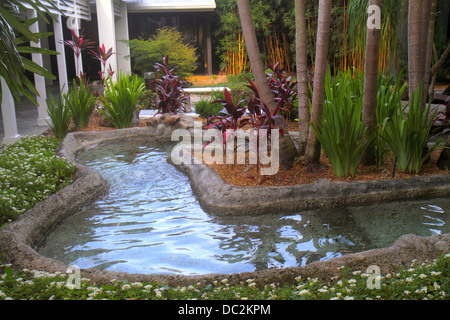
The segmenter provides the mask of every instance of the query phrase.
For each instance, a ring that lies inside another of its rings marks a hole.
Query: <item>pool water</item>
[[[390,246],[403,234],[413,233],[425,236],[450,232],[450,200],[440,199],[391,203],[357,208],[274,213],[269,215],[239,216],[214,216],[203,211],[191,190],[189,179],[165,160],[173,145],[152,141],[98,145],[81,153],[76,161],[95,169],[112,184],[109,194],[77,213],[54,229],[37,249],[40,254],[78,267],[146,274],[156,273],[181,274],[233,273],[305,265],[315,261],[328,259],[349,253]]]

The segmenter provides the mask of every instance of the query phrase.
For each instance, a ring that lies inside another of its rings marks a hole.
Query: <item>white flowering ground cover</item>
[[[50,273],[33,270],[23,270],[15,274],[9,265],[0,265],[0,300],[13,300],[17,299],[34,300],[173,300],[177,299],[208,300],[449,300],[450,278],[450,253],[428,263],[418,264],[413,260],[410,267],[393,274],[381,275],[379,279],[380,284],[379,288],[370,288],[367,284],[370,275],[359,271],[349,272],[342,266],[342,275],[333,279],[326,283],[311,278],[305,279],[298,277],[296,285],[288,286],[280,286],[276,284],[269,284],[259,287],[251,278],[239,285],[230,285],[226,278],[207,285],[194,285],[179,287],[172,287],[153,283],[127,282],[112,280],[110,285],[102,286],[97,286],[86,279],[81,279],[78,288],[73,283],[68,275],[60,273]]]
[[[73,165],[55,154],[55,150],[58,146],[59,142],[56,138],[48,136],[42,136],[24,137],[17,142],[9,146],[3,147],[0,156],[0,226],[12,221],[39,202],[71,183],[75,169]]]

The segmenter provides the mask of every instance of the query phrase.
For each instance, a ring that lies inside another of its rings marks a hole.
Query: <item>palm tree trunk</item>
[[[263,65],[254,27],[251,12],[249,0],[237,0],[238,9],[248,55],[251,65],[256,85],[258,89],[260,96],[263,101],[269,108],[272,112],[276,109],[276,105],[274,101],[273,96],[268,84],[265,73],[265,69]]]
[[[297,72],[298,94],[299,129],[299,138],[298,142],[299,150],[299,154],[302,155],[305,153],[309,130],[310,113],[309,108],[309,93],[308,70],[307,45],[307,34],[305,14],[305,0],[295,0],[295,10],[296,32],[296,66]]]
[[[379,47],[381,32],[380,28],[367,28],[366,46],[365,53],[364,85],[363,108],[363,121],[367,126],[368,136],[375,132],[377,124],[376,114],[377,102],[377,89],[378,71],[379,51]],[[376,161],[372,148],[368,148],[362,160],[362,164],[367,165],[374,165]],[[370,0],[369,6],[375,5],[381,8],[382,0]],[[369,16],[369,20],[373,18]]]
[[[423,45],[424,47],[423,38],[423,20],[424,16],[423,11],[423,3],[428,1],[416,0],[409,0],[408,19],[408,60],[409,82],[409,96],[411,100],[412,93],[416,91],[420,86],[424,78],[424,66],[425,62],[423,52],[424,54]]]
[[[330,0],[319,0],[319,7],[317,36],[314,80],[314,86],[312,104],[311,121],[315,124],[322,116],[325,91],[324,87],[327,68],[328,53],[330,33],[330,25],[332,1]],[[320,165],[321,146],[319,141],[313,130],[309,130],[308,141],[306,151],[306,159],[311,168]]]
[[[430,95],[432,101],[434,94],[429,91],[430,80],[431,76],[431,64],[433,53],[434,33],[436,17],[437,4],[437,0],[431,0],[430,21],[429,20],[428,34],[426,50],[425,63],[424,84],[425,94],[426,96]]]

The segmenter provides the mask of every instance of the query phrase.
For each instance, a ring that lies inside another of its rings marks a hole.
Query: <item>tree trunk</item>
[[[423,8],[423,0],[409,0],[408,19],[408,60],[409,82],[409,96],[411,101],[412,95],[420,86],[424,76],[423,42],[422,38],[423,16],[422,12]]]
[[[426,96],[430,95],[431,100],[433,100],[433,96],[431,96],[435,94],[430,93],[429,89],[431,74],[431,63],[433,54],[434,34],[436,16],[437,4],[437,0],[431,0],[430,18],[428,32],[425,61],[424,84],[425,94]]]
[[[422,13],[423,17],[422,24],[422,48],[423,70],[423,77],[422,100],[423,106],[424,108],[427,101],[428,86],[429,82],[427,79],[427,74],[429,79],[429,74],[431,61],[427,66],[428,46],[432,44],[428,40],[430,33],[430,26],[431,18],[432,0],[427,1],[423,1],[422,6]],[[433,36],[434,34],[434,24],[433,26]],[[431,52],[430,57],[431,59]]]
[[[298,89],[298,102],[299,124],[299,138],[298,142],[299,150],[299,154],[302,155],[305,153],[309,130],[310,113],[309,108],[309,93],[308,70],[307,45],[307,33],[305,15],[305,0],[295,0],[295,10],[296,32],[296,65]]]
[[[377,88],[378,72],[379,50],[379,46],[381,33],[380,29],[376,27],[372,28],[367,27],[367,31],[365,57],[364,82],[363,111],[363,121],[367,126],[368,136],[375,132],[377,125],[376,113],[377,105]],[[373,165],[377,162],[372,148],[368,148],[362,160],[362,164],[367,165]],[[375,5],[381,8],[382,0],[370,0],[369,6]],[[368,19],[377,19],[370,12]]]
[[[328,53],[330,33],[330,25],[332,0],[319,0],[319,8],[317,34],[316,52],[314,78],[314,86],[312,103],[311,122],[316,123],[322,116],[325,91],[324,87],[327,68]],[[308,141],[306,151],[306,159],[311,168],[320,164],[321,146],[313,130],[309,130]]]
[[[238,9],[246,46],[247,52],[252,68],[256,86],[257,86],[260,96],[263,101],[269,108],[273,112],[276,108],[276,104],[274,101],[273,96],[266,78],[264,65],[263,65],[254,27],[251,12],[249,0],[237,0]]]

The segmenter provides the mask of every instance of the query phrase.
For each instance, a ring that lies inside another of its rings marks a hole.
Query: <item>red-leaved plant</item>
[[[159,99],[158,108],[158,114],[162,114],[167,113],[176,114],[181,111],[185,111],[186,98],[183,91],[183,84],[182,77],[178,76],[173,73],[174,69],[169,67],[169,56],[165,56],[163,59],[163,64],[157,63],[154,66],[157,72],[157,77],[155,83],[156,92]]]
[[[79,58],[81,55],[82,51],[89,49],[94,48],[94,41],[93,41],[84,37],[83,29],[78,36],[74,29],[70,29],[72,37],[72,40],[67,40],[63,41],[64,44],[71,48],[73,52],[76,57],[76,77],[86,82],[86,73],[81,73],[79,63]]]
[[[98,72],[100,77],[101,84],[102,90],[105,86],[105,81],[113,76],[114,72],[110,64],[108,68],[106,66],[107,60],[116,53],[112,51],[112,47],[106,51],[104,43],[102,46],[98,46],[97,48],[97,52],[90,50],[90,51],[94,58],[100,61],[101,63],[101,70]]]

